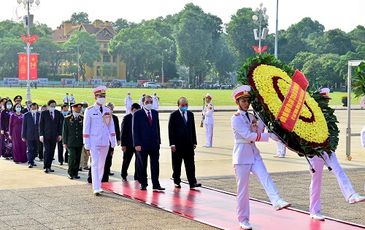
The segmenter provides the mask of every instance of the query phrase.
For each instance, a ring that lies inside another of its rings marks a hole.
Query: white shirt
[[[208,103],[204,108],[204,110],[202,112],[205,117],[204,120],[204,124],[205,124],[209,125],[214,124],[214,117],[213,115],[214,111],[214,107],[212,103]]]
[[[179,111],[182,117],[183,115],[185,118],[186,123],[188,120],[187,111],[186,111],[183,113],[179,108]]]

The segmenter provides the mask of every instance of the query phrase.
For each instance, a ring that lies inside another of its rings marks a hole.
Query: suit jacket
[[[177,150],[182,149],[192,149],[194,145],[196,145],[197,144],[195,124],[194,117],[193,113],[189,111],[185,112],[187,113],[187,121],[186,125],[181,114],[180,110],[175,110],[170,116],[168,126],[170,146],[175,145]]]
[[[160,149],[160,145],[161,141],[160,137],[160,133],[159,116],[157,111],[152,109],[150,110],[152,118],[152,123],[150,126],[147,115],[144,109],[142,109],[136,112],[135,112],[132,119],[133,141],[134,146],[141,146],[142,151],[155,151]]]
[[[26,139],[28,141],[34,141],[39,140],[39,127],[40,117],[40,113],[38,112],[35,113],[36,118],[36,122],[35,123],[31,112],[28,112],[24,114],[24,118],[22,126],[22,138]]]
[[[115,132],[117,141],[120,141],[121,139],[120,140],[121,136],[120,131],[119,120],[117,116],[113,114],[112,116],[113,118],[115,128]]]
[[[129,115],[124,116],[121,126],[121,138],[120,136],[121,142],[121,146],[125,146],[128,148],[133,148],[133,140],[132,123],[132,119],[133,115],[131,114],[127,114]]]
[[[54,119],[52,119],[51,115],[49,110],[45,111],[41,112],[40,120],[40,124],[39,135],[44,137],[44,139],[51,139],[56,140],[58,136],[62,136],[62,130],[63,122],[64,118],[62,114],[57,110],[54,111]]]

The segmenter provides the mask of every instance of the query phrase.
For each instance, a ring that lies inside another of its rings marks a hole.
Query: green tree
[[[4,38],[0,38],[0,76],[1,78],[8,77],[17,77],[18,75],[18,52],[25,52],[24,48],[24,44],[20,38],[21,37],[15,38],[17,37],[6,37]]]
[[[74,24],[89,24],[90,22],[89,17],[88,19],[88,14],[85,12],[80,12],[78,13],[74,12],[71,16],[71,17],[69,21]]]
[[[179,20],[175,30],[174,36],[175,38],[177,50],[177,59],[178,63],[189,67],[189,78],[188,80],[189,84],[196,85],[202,78],[208,69],[207,66],[207,60],[209,52],[212,46],[213,36],[221,29],[217,27],[216,18],[211,15],[205,14],[202,9],[190,3],[190,4],[185,5],[184,9],[179,13]]]
[[[77,57],[79,60],[79,67],[81,75],[83,80],[85,80],[85,72],[86,66],[92,67],[93,66],[95,61],[99,58],[99,45],[96,39],[96,36],[83,31],[78,31],[74,33],[73,33],[69,40],[64,44],[64,48],[69,51],[70,51],[77,55],[72,56],[76,56],[76,60],[72,59],[77,63]]]
[[[121,18],[117,19],[114,23],[113,21],[113,25],[114,29],[117,33],[123,29],[125,29],[135,25],[135,23],[127,21],[126,19]]]
[[[253,23],[252,16],[255,14],[251,8],[242,8],[237,11],[235,15],[232,16],[230,21],[227,25],[226,30],[227,32],[229,45],[231,46],[236,55],[239,62],[238,65],[242,64],[243,61],[247,58],[255,54],[252,48],[253,45],[256,45],[256,41],[254,39],[253,31],[257,26]]]

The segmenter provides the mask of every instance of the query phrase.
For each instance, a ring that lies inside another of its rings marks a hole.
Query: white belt
[[[253,141],[249,141],[242,139],[236,139],[235,142],[235,144],[250,144],[255,143]]]

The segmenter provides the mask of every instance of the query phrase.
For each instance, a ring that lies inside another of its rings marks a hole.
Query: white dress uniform
[[[152,109],[157,110],[158,110],[159,106],[159,98],[158,97],[154,95],[155,96],[152,96],[153,103],[152,104]]]
[[[125,101],[125,107],[126,115],[130,114],[131,112],[131,107],[133,103],[132,99],[130,95],[126,95],[128,96],[126,97],[124,103]]]
[[[361,131],[360,133],[361,139],[361,144],[364,149],[365,147],[365,126],[364,126]]]
[[[316,156],[310,159],[309,160],[315,172],[311,172],[310,197],[310,203],[309,210],[312,218],[319,220],[324,220],[324,216],[320,213],[321,209],[321,205],[320,196],[321,192],[322,180],[323,167],[326,161],[328,166],[332,168],[331,172],[335,175],[336,178],[342,193],[346,201],[350,203],[355,203],[360,202],[365,200],[365,196],[360,196],[354,189],[351,182],[340,165],[337,159],[335,152],[331,152],[331,157],[325,152],[323,152],[323,158]],[[322,88],[320,91],[320,95],[325,98],[332,99],[329,97],[330,89],[328,88]]]
[[[206,133],[206,147],[212,147],[213,132],[214,124],[214,107],[212,103],[208,103],[204,108],[204,109],[202,112],[204,116],[204,122]]]
[[[94,193],[98,193],[102,191],[101,186],[101,182],[103,175],[105,162],[109,148],[109,144],[113,149],[116,145],[116,137],[114,124],[111,111],[106,106],[102,106],[102,113],[100,110],[100,106],[96,102],[93,106],[89,107],[85,110],[83,129],[83,140],[85,149],[90,150],[91,157],[92,161],[91,164],[92,180],[92,184]]]
[[[277,142],[277,157],[282,158],[284,158],[286,155],[286,145],[279,140]]]
[[[252,121],[256,119],[252,114],[238,109],[237,113],[232,116],[231,121],[235,142],[233,150],[233,162],[236,177],[237,187],[237,210],[238,220],[241,224],[241,227],[248,226],[241,223],[248,223],[250,214],[249,205],[249,180],[250,172],[257,176],[257,177],[264,188],[272,204],[277,210],[289,206],[290,204],[282,200],[280,197],[276,187],[264,164],[259,151],[254,142],[263,141],[268,141],[271,134],[263,132],[265,127],[262,121],[258,120],[258,129],[260,132],[251,131],[251,127]],[[249,86],[241,86],[240,88],[236,89],[234,94],[242,88],[245,89]]]
[[[310,196],[310,205],[309,210],[311,214],[319,214],[321,209],[321,204],[320,197],[321,191],[322,177],[324,162],[322,158],[315,156],[316,157],[310,158],[310,162],[316,173],[311,173]],[[328,166],[332,168],[331,172],[335,175],[342,193],[345,199],[348,203],[351,196],[356,193],[353,188],[352,184],[346,175],[339,163],[336,156],[335,152],[332,152],[331,157],[324,151],[324,159]]]

